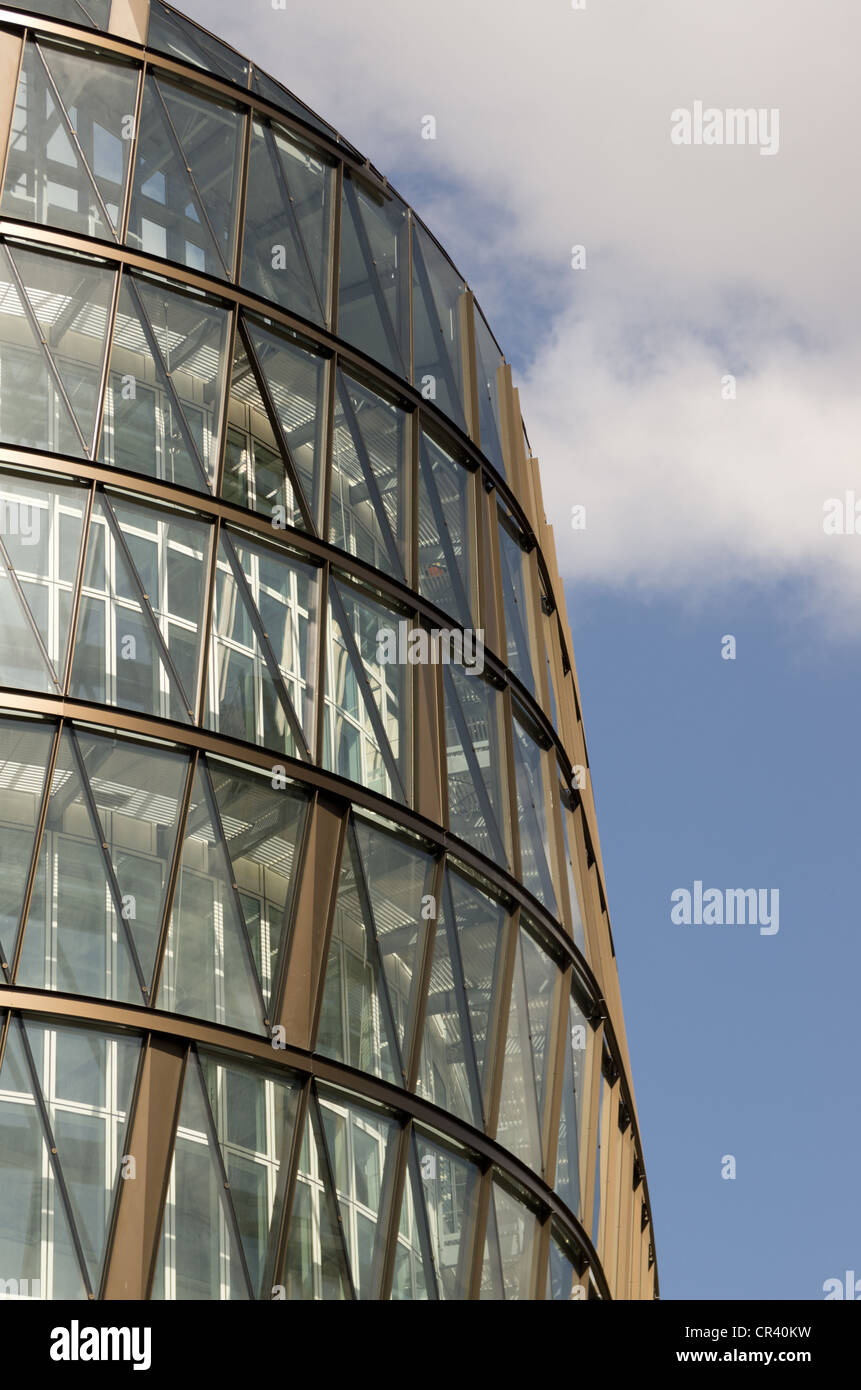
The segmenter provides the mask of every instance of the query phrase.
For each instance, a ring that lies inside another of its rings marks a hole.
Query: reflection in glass
[[[138,69],[113,60],[38,40],[26,43],[18,86],[1,207],[5,215],[103,239],[116,240],[124,208],[132,140],[123,137],[123,122],[131,119],[136,107]]]
[[[346,1101],[342,1096],[321,1095],[322,1129],[328,1163],[334,1182],[349,1255],[353,1284],[359,1299],[374,1299],[379,1283],[386,1231],[384,1204],[390,1201],[397,1147],[397,1122],[386,1115]]]
[[[288,1242],[284,1269],[280,1277],[287,1301],[351,1301],[355,1295],[350,1271],[343,1227],[340,1222],[333,1172],[324,1139],[317,1096],[311,1094],[288,1230]]]

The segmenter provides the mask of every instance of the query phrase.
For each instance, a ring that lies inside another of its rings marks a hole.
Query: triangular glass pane
[[[62,687],[70,637],[72,603],[80,556],[87,493],[82,489],[44,481],[34,477],[24,480],[5,475],[0,481],[0,664],[4,683],[59,693]],[[14,584],[2,557],[4,550],[19,583]]]
[[[196,1058],[193,1054],[188,1060],[169,1183],[153,1299],[210,1301],[249,1299],[243,1261],[230,1218],[231,1209],[217,1157],[213,1151],[206,1102]]]
[[[319,1099],[322,1124],[330,1167],[334,1175],[349,1254],[354,1287],[360,1299],[371,1299],[378,1295],[375,1276],[380,1266],[381,1243],[386,1234],[381,1224],[383,1194],[393,1175],[390,1166],[396,1155],[391,1143],[398,1133],[398,1123],[383,1113],[346,1102],[342,1094],[332,1093]]]
[[[244,118],[238,109],[149,73],[145,84],[127,242],[136,249],[220,278],[231,278],[235,251],[235,229]]]
[[[435,1279],[429,1252],[423,1248],[426,1244],[419,1223],[424,1214],[421,1207],[422,1197],[419,1189],[414,1193],[414,1163],[408,1169],[403,1194],[395,1252],[391,1294],[391,1301],[428,1301],[435,1298]]]
[[[444,254],[424,229],[414,219],[413,224],[413,349],[414,357],[413,380],[425,399],[430,399],[465,432],[466,425],[463,407],[463,373],[460,322],[461,301],[467,287]]]
[[[372,924],[368,919],[360,864],[352,834],[348,836],[341,867],[316,1048],[316,1052],[398,1084],[403,1084],[403,1070],[396,1039],[392,1036],[393,1020],[384,982],[381,977]]]
[[[180,807],[188,770],[188,756],[174,751],[80,730],[77,736],[103,838],[109,852],[121,898],[128,930],[134,940],[147,989],[153,976],[166,890],[178,833]]]
[[[330,505],[330,542],[379,570],[403,579],[405,572],[405,539],[410,530],[406,513],[406,461],[407,417],[399,407],[388,401],[339,372],[335,411],[333,460]]]
[[[318,1138],[322,1131],[316,1099],[311,1096],[289,1223],[285,1264],[278,1281],[284,1287],[286,1301],[349,1301],[352,1296],[342,1233],[339,1229],[337,1200],[331,1184],[326,1156]]]
[[[475,673],[467,674],[461,666],[445,666],[444,670],[449,817],[451,831],[500,864],[507,865],[509,836],[505,825],[504,776],[504,754],[500,740],[501,693]]]
[[[407,772],[406,708],[408,684],[406,664],[385,662],[378,634],[385,629],[397,634],[400,617],[347,586],[331,581],[330,590],[324,765],[338,774],[392,799],[404,800]]]
[[[521,931],[518,943],[509,1011],[504,1065],[497,1130],[497,1141],[538,1172],[542,1172],[541,1129],[541,1099],[536,1083],[535,1061],[530,1030],[533,1017],[529,992],[530,984],[534,985],[534,970],[527,979],[524,955],[530,943],[526,933]],[[540,1001],[535,1003],[538,1024],[547,1021],[541,1017]],[[546,1039],[541,1039],[542,1049],[546,1053]]]
[[[4,718],[0,723],[0,798],[4,807],[0,833],[0,862],[4,866],[0,878],[0,948],[6,961],[11,960],[16,944],[20,916],[32,856],[54,732],[53,726]]]
[[[112,351],[105,420],[99,454],[100,461],[124,470],[158,478],[199,491],[211,486],[217,467],[230,326],[230,312],[217,304],[126,275],[122,284]]]
[[[111,882],[100,837],[81,778],[72,734],[67,731],[61,737],[52,783],[35,884],[26,925],[17,982],[22,986],[141,1004],[143,981],[136,971],[128,936],[121,917],[122,908],[116,882]]]
[[[173,905],[158,1007],[189,1016],[207,1019],[234,1028],[257,1033],[263,1030],[262,1000],[229,857],[218,828],[217,813],[204,765],[197,765],[185,833],[180,872]]]
[[[230,1197],[255,1297],[270,1298],[271,1290],[262,1289],[268,1250],[280,1229],[286,1190],[286,1165],[291,1151],[299,1091],[298,1081],[284,1076],[267,1075],[258,1067],[228,1066],[205,1054],[200,1054],[200,1062],[230,1190]]]
[[[259,391],[241,338],[237,337],[233,367],[230,401],[230,421],[227,432],[222,495],[228,502],[265,515],[282,528],[291,527],[305,529],[302,512],[282,455],[280,441]]]
[[[273,790],[270,778],[210,759],[209,766],[229,856],[265,1000],[269,1001],[278,976],[293,897],[297,859],[308,808],[308,798],[298,787]]]
[[[99,495],[95,499],[85,564],[84,581],[71,683],[71,695],[90,702],[114,705],[186,723],[193,721],[194,685],[190,692],[179,689],[177,666],[173,651],[185,667],[188,659],[182,650],[185,633],[180,624],[169,627],[171,642],[168,651],[152,616],[157,604],[143,603],[141,592],[155,599],[160,589],[149,590],[133,571],[109,519],[106,501]],[[167,560],[167,545],[162,543],[160,559]],[[201,595],[192,591],[188,596],[197,604]],[[165,657],[170,653],[173,670]]]
[[[321,153],[276,124],[254,118],[249,171],[248,208],[242,266],[242,283],[247,289],[315,323],[325,326],[327,320],[334,167]]]
[[[107,340],[109,309],[116,274],[113,270],[97,266],[79,257],[59,257],[18,247],[0,247],[0,438],[7,443],[81,457],[90,457]],[[17,282],[22,282],[26,305],[22,301]]]
[[[318,571],[280,550],[253,543],[236,534],[222,533],[217,573],[206,724],[226,736],[258,744],[296,758],[306,756],[296,735],[300,732],[307,747],[313,743],[315,658],[317,625]]]
[[[419,592],[465,627],[471,627],[470,584],[471,553],[474,548],[471,503],[472,480],[469,471],[454,459],[424,431],[421,436],[418,484],[419,548]]]
[[[480,1179],[478,1168],[465,1157],[456,1156],[418,1131],[415,1135],[416,1162],[412,1169],[420,1186],[420,1195],[415,1198],[424,1202],[430,1243],[435,1272],[438,1298],[460,1302],[468,1297],[471,1271],[472,1237]]]
[[[147,46],[166,53],[243,86],[248,84],[248,62],[230,47],[158,0],[150,0]]]
[[[467,989],[462,976],[456,945],[451,939],[455,929],[445,892],[439,910],[425,1016],[422,1055],[417,1087],[418,1093],[443,1109],[480,1128],[483,1122],[480,1088],[473,1051]]]
[[[270,412],[280,426],[308,509],[318,526],[322,501],[322,480],[325,463],[325,423],[328,416],[327,393],[328,372],[327,360],[286,335],[270,330],[247,318],[246,327],[264,377]]]
[[[449,870],[446,878],[450,887],[453,912],[476,1059],[480,1077],[484,1084],[487,1057],[488,1033],[493,1017],[502,947],[507,917],[505,908],[459,875]]]
[[[402,1057],[406,1055],[407,1030],[415,1008],[414,989],[423,960],[428,924],[422,910],[431,893],[435,858],[414,845],[356,818],[354,822],[359,857],[371,906],[379,951]]]
[[[545,766],[547,755],[516,716],[513,722],[513,744],[521,859],[521,877],[524,885],[554,916],[558,915],[557,899],[549,860],[551,839],[551,828],[548,821],[545,799]]]
[[[49,1147],[36,1101],[32,1072],[25,1053],[23,1023],[15,1018],[10,1023],[0,1079],[0,1239],[0,1261],[20,1281],[26,1280],[30,1295],[51,1300],[84,1300],[88,1293],[77,1257],[67,1213],[50,1164]]]
[[[127,1151],[124,1145],[141,1046],[135,1037],[109,1036],[86,1029],[46,1026],[28,1020],[26,1027],[32,1050],[43,1074],[42,1088],[79,1239],[93,1290],[98,1289],[106,1252],[112,1207],[116,1196],[120,1157]]]
[[[348,175],[344,178],[338,321],[338,335],[356,346],[403,378],[409,375],[409,276],[408,221],[406,205],[392,195],[376,195]]]

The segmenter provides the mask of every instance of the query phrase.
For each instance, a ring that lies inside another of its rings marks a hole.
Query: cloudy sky
[[[665,1297],[822,1298],[824,1281],[861,1266],[856,1157],[861,1139],[857,1084],[858,872],[857,710],[861,668],[861,536],[824,534],[823,503],[860,487],[859,165],[861,5],[844,0],[589,0],[578,10],[567,0],[291,0],[279,11],[267,0],[185,0],[179,7],[259,61],[352,140],[421,213],[473,288],[514,369],[566,578]],[[671,925],[670,893],[695,882],[780,889],[780,933],[772,937]],[[671,114],[700,100],[706,108],[779,111],[779,149],[673,144]],[[737,635],[738,660],[721,661],[721,638]],[[724,1154],[737,1157],[737,1181],[720,1180]],[[572,506],[586,506],[586,531],[571,530]],[[436,117],[437,140],[421,140],[424,116]],[[572,247],[586,247],[586,268],[571,269]],[[724,399],[725,377],[736,377],[735,399]]]

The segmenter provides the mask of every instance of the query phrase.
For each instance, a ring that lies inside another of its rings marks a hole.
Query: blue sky
[[[566,0],[437,0],[432,9],[380,0],[293,0],[277,15],[268,0],[185,0],[184,10],[255,58],[344,132],[418,209],[472,285],[514,369],[566,583],[665,1298],[823,1298],[823,1283],[861,1265],[857,1162],[861,1134],[855,1041],[859,968],[857,695],[861,673],[861,536],[825,537],[823,503],[860,484],[861,208],[856,181],[861,13],[855,0],[812,9],[806,0],[660,0],[591,0],[576,14]],[[669,139],[671,112],[701,99],[718,108],[780,109],[780,152],[764,160],[754,148],[676,148]],[[670,894],[701,879],[706,887],[779,889],[780,932],[767,938],[751,927],[678,927],[670,921]],[[587,506],[587,531],[570,531],[572,505]],[[571,271],[572,245],[587,246],[587,270]],[[422,118],[436,115],[438,140],[420,140]],[[736,661],[721,660],[723,635],[737,637]],[[725,1154],[736,1157],[735,1181],[720,1178]],[[737,398],[724,400],[720,383],[736,375]]]

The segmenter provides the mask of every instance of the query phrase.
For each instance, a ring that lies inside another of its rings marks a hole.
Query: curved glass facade
[[[0,1275],[44,1298],[370,1300],[652,1298],[658,1294],[652,1228],[564,598],[510,371],[466,283],[416,215],[342,137],[264,72],[158,0],[61,0],[8,8],[0,34],[0,698]]]

